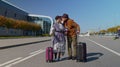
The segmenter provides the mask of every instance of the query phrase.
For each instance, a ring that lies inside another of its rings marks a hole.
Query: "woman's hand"
[[[50,30],[50,35],[53,35],[55,30],[53,26]]]

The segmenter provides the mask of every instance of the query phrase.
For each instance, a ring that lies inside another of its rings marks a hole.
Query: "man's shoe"
[[[72,57],[72,60],[76,60],[76,57]]]
[[[68,60],[72,59],[72,56],[71,56],[67,58],[69,59]]]

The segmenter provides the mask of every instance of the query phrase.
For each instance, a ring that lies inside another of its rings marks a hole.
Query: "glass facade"
[[[0,16],[4,16],[9,18],[13,18],[14,19],[27,21],[35,23],[40,25],[41,26],[41,30],[39,31],[37,31],[33,32],[35,31],[30,31],[22,30],[22,32],[20,31],[21,32],[17,31],[19,33],[14,35],[18,35],[25,35],[23,36],[30,35],[31,36],[43,34],[48,34],[50,30],[51,26],[51,22],[52,24],[53,22],[52,18],[48,16],[38,15],[30,14],[24,10],[16,6],[5,0],[0,0]],[[10,31],[9,29],[10,33],[3,34],[7,31],[3,29],[5,28],[4,27],[0,27],[0,31],[3,31],[1,32],[0,33],[0,35],[12,35],[13,34],[13,30],[11,32],[11,28]],[[17,29],[14,30],[15,32]]]
[[[50,18],[41,16],[39,15],[29,15],[28,17],[28,21],[31,22],[38,24],[41,26],[41,30],[38,32],[41,34],[49,34],[49,33],[51,26],[52,20],[51,22]]]
[[[27,21],[27,19],[28,13],[24,10],[20,8],[5,0],[0,0],[0,15],[3,16],[10,18],[16,19],[19,20],[23,20]]]

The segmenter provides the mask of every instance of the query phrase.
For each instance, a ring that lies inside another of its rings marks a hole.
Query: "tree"
[[[5,26],[6,28],[10,28],[19,29],[26,30],[37,31],[41,29],[40,25],[30,22],[20,20],[16,20],[9,18],[5,18],[7,17],[0,16],[0,26]]]
[[[111,27],[113,28],[109,28],[108,27],[107,32],[112,33],[113,33],[117,32],[117,28],[115,27]]]
[[[106,30],[100,30],[100,33],[106,33]]]

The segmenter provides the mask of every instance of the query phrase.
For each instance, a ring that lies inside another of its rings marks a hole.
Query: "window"
[[[1,25],[0,30],[5,30],[6,29],[3,25],[2,27]]]
[[[18,15],[15,13],[14,16],[15,17]]]
[[[7,9],[5,12],[5,16],[7,16]]]

